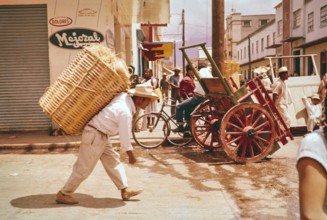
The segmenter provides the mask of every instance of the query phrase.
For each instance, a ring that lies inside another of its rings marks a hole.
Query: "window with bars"
[[[264,49],[264,38],[261,38],[261,50],[263,53]]]
[[[301,17],[301,9],[299,9],[294,12],[293,13],[293,29],[295,29],[299,27],[300,27]]]
[[[322,7],[321,6],[320,13],[320,26],[322,27],[327,26],[327,5],[326,5]]]
[[[282,35],[282,20],[280,20],[279,22],[278,20],[277,27],[277,32],[278,36]]]
[[[275,37],[276,33],[274,31],[273,33],[273,44],[275,44]]]
[[[252,43],[252,56],[254,53],[254,43]]]
[[[306,31],[311,32],[314,30],[314,12],[312,12],[308,14],[308,18],[307,23],[308,30]]]
[[[259,43],[257,39],[256,44],[256,52],[258,55],[259,51]]]
[[[270,36],[268,34],[266,37],[266,47],[269,47],[270,41]]]

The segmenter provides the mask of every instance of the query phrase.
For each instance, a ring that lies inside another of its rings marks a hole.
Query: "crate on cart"
[[[120,59],[116,57],[114,53],[107,48],[98,44],[86,47],[75,57],[61,74],[55,82],[51,85],[40,99],[39,103],[44,112],[48,115],[54,124],[60,128],[67,134],[75,134],[81,131],[88,121],[105,106],[119,93],[124,91],[128,88],[129,84],[128,72],[126,64]]]

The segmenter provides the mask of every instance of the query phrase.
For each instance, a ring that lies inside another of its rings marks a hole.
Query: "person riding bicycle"
[[[194,82],[194,73],[191,66],[189,65],[186,66],[186,71],[187,71],[185,76],[182,80],[179,85],[179,94],[182,100],[183,101],[189,98],[194,96],[195,83]]]
[[[177,128],[172,130],[174,132],[184,132],[189,130],[190,128],[189,123],[191,115],[191,114],[196,107],[206,99],[205,96],[205,92],[200,83],[197,79],[195,82],[194,96],[184,101],[176,106],[176,119],[178,126]],[[199,65],[199,74],[200,78],[212,78],[212,74],[208,68],[203,65]],[[186,125],[185,127],[183,126],[186,121]],[[183,118],[186,118],[184,122]]]

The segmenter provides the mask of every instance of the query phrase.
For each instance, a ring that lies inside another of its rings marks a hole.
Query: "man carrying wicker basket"
[[[150,102],[158,99],[158,96],[154,93],[151,85],[138,84],[135,88],[119,94],[105,107],[99,113],[93,117],[85,127],[82,133],[81,143],[77,160],[74,165],[71,175],[65,185],[57,194],[56,202],[62,204],[76,204],[79,202],[71,196],[82,182],[90,175],[100,159],[109,177],[121,192],[121,196],[124,201],[128,200],[132,197],[141,193],[141,190],[132,190],[128,189],[127,178],[123,165],[120,160],[120,155],[114,150],[109,137],[114,135],[119,134],[120,138],[120,145],[123,151],[127,153],[130,165],[136,162],[131,142],[132,119],[137,107],[144,109]]]

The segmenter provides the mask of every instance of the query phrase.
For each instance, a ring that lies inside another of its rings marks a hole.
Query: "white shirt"
[[[134,112],[135,114],[136,109],[135,105],[131,97],[126,93],[120,93],[105,107],[96,115],[93,117],[89,123],[94,126],[100,131],[111,136],[119,134],[120,138],[120,146],[124,151],[128,151],[133,149],[130,138],[133,136],[131,132],[132,128],[132,117]]]
[[[209,69],[207,68],[201,68],[199,72],[200,79],[201,78],[211,78],[213,77]],[[205,92],[203,88],[202,87],[202,86],[198,80],[195,80],[195,86],[194,93],[199,93],[199,94],[204,96],[205,94]]]
[[[269,78],[267,77],[266,77],[261,80],[263,84],[263,85],[267,91],[271,90],[271,82]]]
[[[277,105],[282,105],[286,106],[291,104],[292,103],[288,88],[286,84],[283,80],[279,79],[276,82],[276,83],[273,88],[273,94],[277,94],[278,96],[276,102]]]
[[[321,109],[320,104],[315,105],[311,103],[310,102],[308,98],[306,97],[304,97],[302,98],[304,103],[309,117],[320,118],[320,117],[322,114],[322,113]]]

